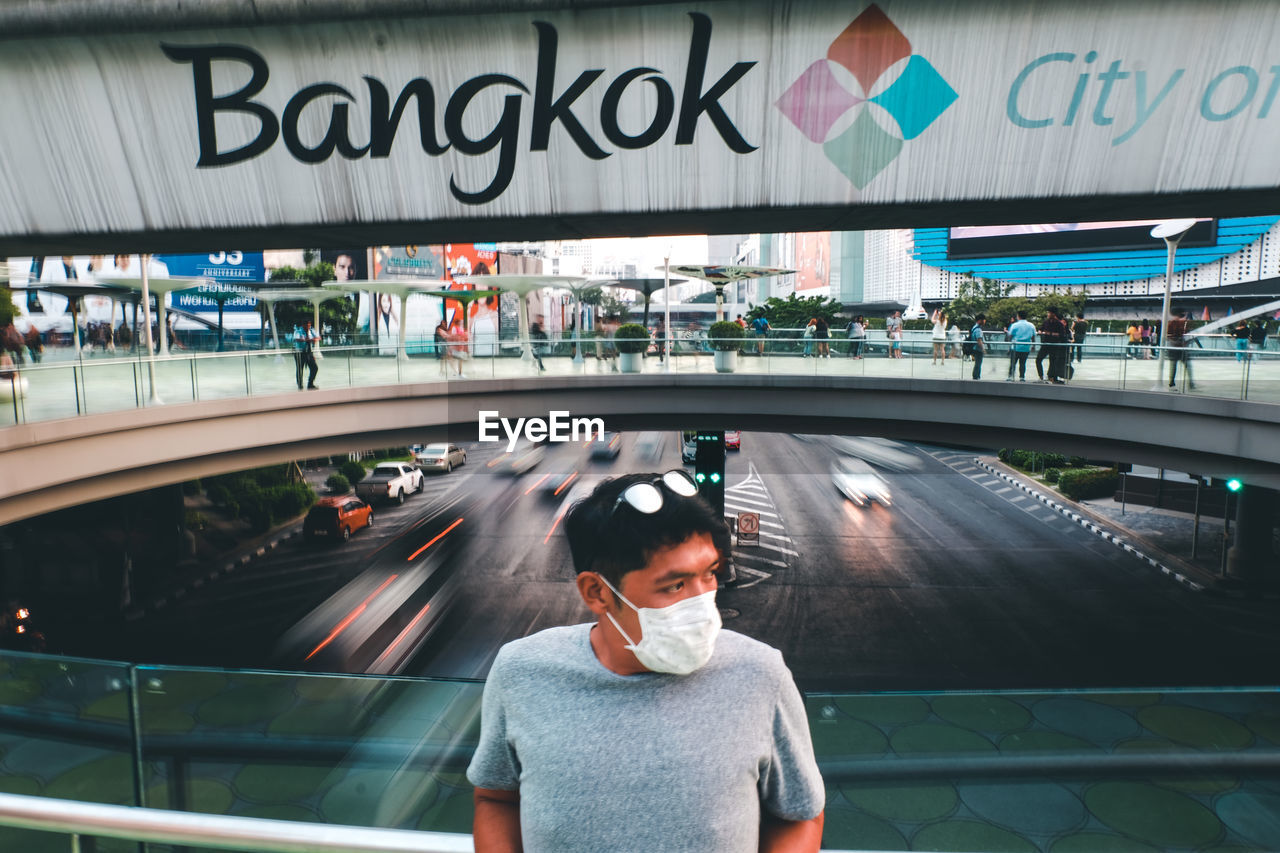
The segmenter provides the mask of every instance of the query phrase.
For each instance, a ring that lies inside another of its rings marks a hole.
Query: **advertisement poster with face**
[[[139,255],[116,255],[15,257],[9,259],[10,279],[15,284],[24,284],[27,288],[40,284],[94,284],[99,278],[138,278],[140,267]],[[66,295],[28,288],[23,297],[14,300],[19,312],[18,326],[24,328],[32,324],[41,334],[48,331],[67,333],[71,332],[72,308]],[[83,328],[90,324],[116,324],[124,315],[124,310],[118,306],[133,300],[118,300],[106,294],[85,295],[76,310],[78,322]],[[166,278],[171,275],[166,262],[154,256],[147,267],[151,277]]]
[[[473,243],[469,244],[446,244],[442,247],[446,270],[446,279],[450,281],[457,277],[490,275],[497,274],[497,246],[492,243]],[[499,295],[469,301],[466,306],[467,314],[466,324],[473,346],[473,353],[478,356],[496,355],[499,332]],[[445,299],[445,310],[451,324],[461,322],[460,313],[463,309],[463,302]],[[484,289],[466,285],[451,285],[449,289]]]
[[[418,279],[427,284],[444,279],[446,274],[442,246],[409,245],[377,247],[374,251],[373,279],[411,280]],[[443,301],[437,297],[410,294],[405,305],[405,315],[402,324],[409,353],[430,351],[429,344],[442,315]],[[377,308],[373,313],[380,318],[390,319],[392,314],[400,311],[399,295],[379,293],[376,299]],[[357,322],[360,328],[368,328],[369,308],[367,296],[362,294],[359,314]],[[380,353],[396,343],[381,336]],[[388,321],[379,330],[380,335],[392,326]],[[438,289],[437,284],[429,289]]]

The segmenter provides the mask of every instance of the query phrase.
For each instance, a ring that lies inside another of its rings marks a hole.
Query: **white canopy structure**
[[[533,357],[529,339],[529,322],[526,296],[533,291],[550,287],[573,289],[586,281],[583,277],[567,276],[510,274],[456,277],[455,281],[480,287],[495,288],[499,290],[515,293],[520,296],[518,315],[519,328],[518,332],[521,342],[523,361],[532,363]]]
[[[755,279],[769,276],[791,274],[797,271],[792,269],[753,266],[705,265],[672,265],[655,268],[703,280],[713,285],[716,291],[717,321],[723,321],[723,289],[726,284],[746,279]]]

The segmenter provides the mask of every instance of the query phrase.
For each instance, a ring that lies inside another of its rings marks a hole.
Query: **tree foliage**
[[[1073,317],[1082,310],[1087,297],[1085,291],[1075,292],[1068,288],[1063,291],[1043,294],[1033,299],[1010,295],[1017,285],[990,279],[978,278],[966,273],[966,279],[960,283],[957,296],[943,312],[962,326],[973,321],[979,313],[986,314],[988,328],[1005,328],[1012,323],[1019,311],[1024,312],[1028,320],[1038,327],[1043,321],[1049,309],[1055,309],[1063,319]]]
[[[609,319],[616,320],[621,323],[626,323],[630,315],[630,309],[628,304],[609,294],[603,294],[598,304],[600,315]]]
[[[990,321],[992,304],[1007,297],[1017,285],[993,279],[974,277],[972,273],[966,273],[958,286],[958,295],[947,307],[943,313],[960,325],[970,324],[979,314],[987,314]]]
[[[0,328],[12,323],[19,310],[13,301],[13,292],[6,287],[0,289]]]
[[[271,279],[272,284],[285,289],[295,286],[299,288],[319,288],[324,282],[335,280],[334,266],[327,262],[315,262],[304,268],[281,267],[272,272]],[[350,294],[345,298],[328,299],[320,305],[320,329],[327,334],[352,334],[355,330],[357,311],[356,294]],[[305,301],[276,302],[275,311],[276,319],[282,334],[287,334],[296,326],[301,326],[304,321],[313,319],[312,303]],[[264,305],[262,311],[267,311]]]
[[[836,320],[843,306],[836,300],[817,296],[798,298],[793,292],[784,300],[772,296],[762,305],[752,308],[746,316],[748,323],[761,316],[765,317],[773,328],[804,328],[812,318],[822,318],[831,326],[837,325]]]

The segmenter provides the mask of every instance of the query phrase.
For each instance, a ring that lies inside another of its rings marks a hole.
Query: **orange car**
[[[373,521],[372,509],[366,502],[351,496],[322,497],[312,507],[308,513],[304,522],[304,536],[307,541],[314,541],[318,539],[349,539],[352,533],[363,527],[372,525]]]

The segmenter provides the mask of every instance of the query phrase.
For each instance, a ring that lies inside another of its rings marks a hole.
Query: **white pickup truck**
[[[424,476],[420,470],[408,463],[393,462],[378,464],[355,488],[357,495],[368,503],[385,500],[402,503],[408,494],[419,492],[424,488]]]

